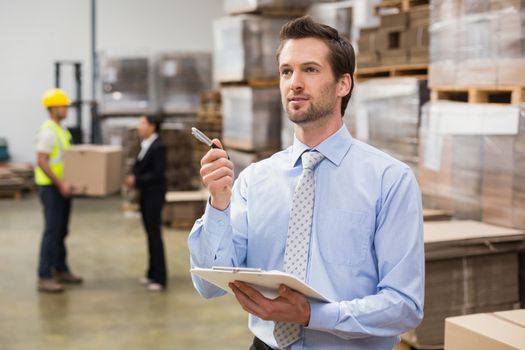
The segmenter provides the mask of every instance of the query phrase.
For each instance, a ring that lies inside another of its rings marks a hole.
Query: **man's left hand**
[[[295,291],[282,284],[278,289],[279,297],[273,300],[265,297],[258,291],[245,283],[238,281],[229,284],[238,301],[244,310],[264,320],[281,321],[295,323],[305,326],[309,325],[310,315],[310,305],[306,297],[302,294]]]

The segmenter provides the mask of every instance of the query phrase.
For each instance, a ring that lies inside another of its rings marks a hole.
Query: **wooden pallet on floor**
[[[393,65],[377,67],[366,67],[360,68],[356,71],[355,76],[356,81],[362,81],[370,79],[380,78],[401,77],[413,77],[422,80],[426,80],[428,77],[428,64],[406,64],[402,65]]]
[[[244,14],[257,15],[269,17],[287,17],[291,18],[304,16],[306,14],[307,10],[303,8],[291,7],[281,7],[279,8],[263,8],[258,10],[250,11],[233,12],[232,15],[240,15]]]
[[[249,86],[253,88],[266,88],[279,87],[279,79],[248,79],[250,80],[240,81],[228,81],[222,82],[220,83],[221,87],[240,86]]]
[[[0,189],[0,199],[8,199],[21,200],[23,195],[23,190],[21,189]]]
[[[431,100],[436,101],[440,100],[473,103],[484,103],[507,104],[515,105],[525,102],[525,87],[521,86],[467,86],[463,87],[453,86],[435,86],[431,88]]]
[[[183,230],[190,229],[193,225],[196,219],[202,215],[209,195],[208,191],[204,189],[202,189],[195,191],[170,191],[166,193],[165,200],[165,204],[163,212],[163,223],[173,228]]]
[[[382,12],[391,9],[397,9],[400,11],[408,11],[415,7],[429,5],[429,0],[385,0],[378,4],[373,7],[373,11],[375,16],[379,16]]]

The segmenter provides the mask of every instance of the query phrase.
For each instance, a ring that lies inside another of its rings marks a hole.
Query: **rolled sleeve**
[[[36,140],[36,151],[42,153],[49,154],[51,153],[55,143],[56,138],[55,137],[54,133],[51,129],[45,128],[38,133]]]

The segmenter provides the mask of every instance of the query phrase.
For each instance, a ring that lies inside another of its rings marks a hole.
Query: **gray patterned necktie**
[[[314,192],[315,188],[314,171],[315,166],[325,157],[317,151],[303,152],[301,157],[303,166],[303,170],[294,193],[290,218],[284,258],[284,271],[293,275],[302,280],[305,280],[307,266],[314,205]],[[300,338],[301,329],[301,325],[293,323],[281,322],[276,322],[274,330],[274,336],[280,349],[284,348],[292,344]]]

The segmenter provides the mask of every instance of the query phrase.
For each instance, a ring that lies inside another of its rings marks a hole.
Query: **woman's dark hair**
[[[154,126],[154,130],[155,132],[159,132],[161,127],[162,121],[163,120],[159,117],[155,115],[144,115],[143,117],[147,120],[148,124],[152,125]]]
[[[355,55],[353,47],[347,39],[340,36],[337,30],[329,26],[315,22],[310,16],[304,16],[289,22],[282,27],[280,34],[280,44],[277,50],[277,60],[287,40],[291,39],[314,38],[322,40],[328,47],[330,52],[328,57],[335,79],[339,79],[343,74],[349,74],[352,81],[352,86],[348,94],[343,97],[341,107],[341,115],[343,116],[350,98],[354,86],[353,75],[355,68]]]

